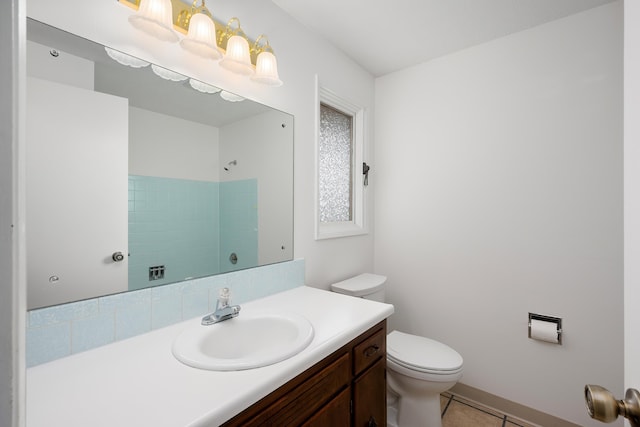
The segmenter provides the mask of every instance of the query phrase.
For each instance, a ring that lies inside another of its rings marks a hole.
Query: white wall
[[[94,90],[94,62],[65,52],[59,52],[59,56],[55,57],[51,55],[52,47],[47,46],[31,41],[27,41],[27,75],[33,77],[56,82],[89,90]]]
[[[291,181],[293,174],[293,147],[291,143],[293,132],[293,117],[278,111],[269,111],[225,126],[220,129],[220,160],[223,167],[234,160],[238,163],[229,167],[229,171],[222,171],[220,181],[231,181],[258,178],[258,264],[263,265],[283,261],[292,258],[293,252],[289,242],[293,242],[293,230],[288,226],[293,220],[291,210],[286,208],[291,205],[293,187]]]
[[[469,49],[377,79],[376,84],[376,190],[375,271],[388,276],[388,297],[397,308],[390,326],[441,340],[459,351],[466,361],[462,383],[584,426],[597,426],[586,414],[582,389],[588,382],[619,390],[623,381],[622,98],[622,4],[617,2]],[[527,312],[563,317],[565,334],[562,347],[527,339]]]
[[[314,241],[314,149],[315,79],[316,73],[323,86],[372,111],[374,82],[372,76],[363,70],[341,52],[308,31],[269,1],[251,0],[218,0],[212,7],[213,13],[223,22],[234,16],[240,17],[245,33],[254,38],[261,34],[267,34],[277,56],[280,76],[285,85],[279,88],[260,87],[241,77],[231,76],[206,62],[189,56],[177,45],[155,44],[135,30],[127,21],[132,10],[113,1],[95,0],[63,0],[56,2],[45,0],[29,0],[28,5],[28,16],[135,55],[237,93],[294,115],[295,156],[294,257],[306,259],[306,279],[308,283],[327,289],[330,283],[360,272],[373,270],[373,239],[371,235],[321,241]],[[370,154],[365,154],[365,161],[371,162]],[[372,197],[367,204],[372,208]]]
[[[220,178],[218,153],[219,149],[219,128],[129,106],[129,174],[204,181],[218,182]]]
[[[24,413],[25,390],[24,377],[25,361],[24,356],[25,342],[24,338],[26,299],[24,248],[24,184],[21,179],[24,172],[24,107],[20,102],[25,96],[26,53],[26,27],[23,19],[26,8],[25,0],[0,1],[0,54],[4,59],[0,64],[0,426],[22,426],[25,422]]]
[[[640,300],[640,265],[638,261],[640,254],[640,136],[640,79],[640,28],[637,24],[640,20],[640,2],[632,0],[625,0],[624,7],[625,82],[624,100],[625,118],[624,130],[625,174],[624,178],[625,228],[625,308],[625,388],[640,389],[640,367],[638,363],[640,359],[640,312],[637,307]],[[614,391],[618,398],[623,398],[622,390],[618,389]]]

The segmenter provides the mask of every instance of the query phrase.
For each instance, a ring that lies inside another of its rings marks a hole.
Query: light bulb
[[[243,75],[250,75],[254,73],[250,58],[250,51],[248,41],[243,36],[235,35],[230,37],[227,43],[227,49],[224,57],[220,62],[220,66],[235,73]]]
[[[278,74],[276,56],[271,52],[267,51],[263,51],[257,57],[255,74],[250,79],[259,83],[275,87],[280,86],[284,83],[279,78]]]
[[[206,58],[215,60],[219,59],[223,56],[217,46],[215,25],[212,19],[204,13],[198,13],[190,17],[188,33],[186,37],[180,43],[184,49],[196,55]]]
[[[130,16],[129,20],[132,25],[138,29],[152,36],[164,41],[171,42],[178,42],[178,37],[173,30],[172,11],[171,0],[141,0],[139,8],[136,14]]]

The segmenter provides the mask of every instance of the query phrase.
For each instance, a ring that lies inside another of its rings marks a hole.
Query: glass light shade
[[[173,29],[172,10],[171,0],[141,0],[139,8],[136,14],[130,16],[129,20],[132,25],[150,35],[164,41],[171,42],[178,42],[178,37]]]
[[[221,91],[221,89],[212,85],[193,79],[189,79],[189,83],[192,88],[200,92],[211,94],[216,93]]]
[[[250,78],[252,80],[265,85],[277,87],[282,85],[284,83],[279,79],[276,58],[274,54],[268,51],[263,51],[258,55],[257,59],[255,75]]]
[[[215,25],[212,19],[207,15],[203,13],[195,13],[190,19],[188,33],[186,37],[180,43],[184,49],[196,55],[206,58],[215,60],[219,59],[223,56],[217,46]]]
[[[251,63],[249,45],[247,40],[243,37],[235,34],[234,36],[230,37],[227,43],[227,49],[224,57],[220,62],[220,66],[235,73],[245,75],[250,75],[254,73],[253,67]]]
[[[232,102],[239,102],[244,100],[245,98],[242,97],[238,95],[225,91],[221,91],[220,94],[221,98],[222,98],[227,101]]]
[[[153,64],[151,66],[153,72],[158,76],[164,79],[177,82],[186,80],[188,77],[181,74]]]
[[[105,46],[105,50],[109,57],[119,63],[123,65],[128,66],[134,68],[140,68],[148,66],[150,63],[140,59],[116,50],[110,48]]]

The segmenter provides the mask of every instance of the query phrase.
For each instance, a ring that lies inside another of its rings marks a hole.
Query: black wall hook
[[[363,182],[364,186],[368,186],[368,175],[370,170],[370,166],[365,162],[363,162],[363,170],[364,180]]]

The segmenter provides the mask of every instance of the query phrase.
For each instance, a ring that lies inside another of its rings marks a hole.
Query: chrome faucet
[[[219,291],[219,298],[218,298],[215,311],[202,318],[201,325],[210,325],[224,321],[232,318],[238,316],[241,308],[239,305],[229,305],[230,299],[230,289],[225,287]]]

